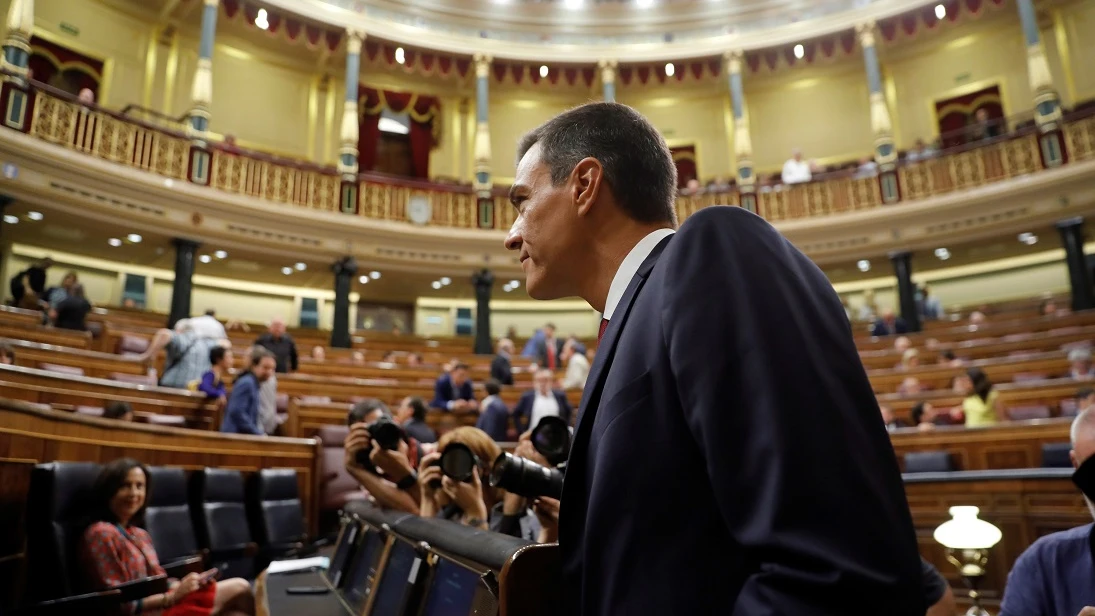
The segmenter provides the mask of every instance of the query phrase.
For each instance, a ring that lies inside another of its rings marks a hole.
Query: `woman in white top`
[[[564,389],[583,389],[590,370],[590,364],[585,355],[585,349],[574,337],[566,339],[561,356],[567,367],[562,385]]]

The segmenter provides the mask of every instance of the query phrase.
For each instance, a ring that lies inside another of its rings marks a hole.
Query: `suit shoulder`
[[[737,206],[710,206],[699,210],[690,216],[679,228],[678,235],[684,237],[700,234],[718,229],[720,235],[727,232],[734,233],[750,230],[754,232],[759,229],[774,230],[769,223],[759,216]]]

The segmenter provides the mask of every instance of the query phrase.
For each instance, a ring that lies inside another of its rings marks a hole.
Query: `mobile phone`
[[[200,574],[199,583],[200,585],[204,585],[210,581],[217,579],[219,575],[219,569],[215,568],[212,568]]]
[[[299,586],[297,587],[288,587],[286,590],[287,594],[294,595],[316,595],[327,594],[330,590],[325,586]]]

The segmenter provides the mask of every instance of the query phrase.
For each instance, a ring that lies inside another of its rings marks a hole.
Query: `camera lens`
[[[570,446],[570,434],[568,426],[562,418],[555,416],[544,416],[530,434],[530,439],[535,449],[552,464],[559,464],[568,458]]]
[[[387,417],[381,416],[368,426],[370,437],[377,442],[380,447],[387,450],[394,450],[398,449],[399,442],[403,439],[404,435],[402,428]]]
[[[467,482],[472,479],[474,469],[478,463],[478,459],[468,447],[461,443],[449,443],[440,457],[440,464],[443,474],[457,481]]]
[[[562,491],[564,476],[562,472],[556,469],[547,468],[523,458],[516,457],[508,453],[503,452],[496,460],[492,468],[490,483],[491,487],[499,487],[509,492],[529,498],[544,496],[558,499],[561,495]]]

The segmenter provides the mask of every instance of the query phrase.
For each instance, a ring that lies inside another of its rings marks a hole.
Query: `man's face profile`
[[[526,288],[532,298],[540,300],[553,299],[575,294],[569,283],[569,269],[579,247],[575,239],[576,209],[572,195],[574,177],[569,178],[556,187],[552,185],[550,170],[541,160],[539,144],[534,144],[526,153],[518,164],[515,181],[510,192],[510,199],[517,212],[517,216],[505,241],[506,248],[518,251],[522,269],[526,277]]]

